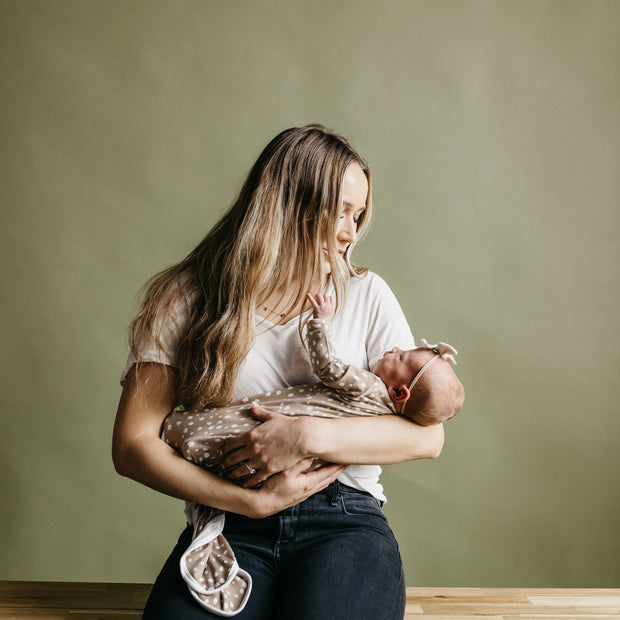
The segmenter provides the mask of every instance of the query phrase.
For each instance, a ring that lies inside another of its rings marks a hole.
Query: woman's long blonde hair
[[[182,306],[187,314],[176,357],[179,381],[178,403],[193,409],[227,404],[231,400],[239,367],[254,343],[256,309],[274,292],[294,287],[295,294],[287,310],[292,312],[302,304],[306,293],[326,284],[326,276],[322,273],[323,247],[327,246],[332,269],[331,277],[338,302],[342,304],[350,277],[366,271],[350,263],[351,248],[347,253],[346,267],[339,259],[335,242],[337,222],[341,207],[341,187],[346,168],[354,161],[361,166],[370,183],[370,169],[345,138],[317,124],[284,130],[267,145],[252,168],[235,202],[198,245],[184,260],[156,275],[149,283],[139,312],[130,327],[130,345],[139,362],[143,343],[163,343],[162,325],[170,325],[170,313]],[[358,224],[358,236],[367,228],[370,217],[370,189],[367,207]]]

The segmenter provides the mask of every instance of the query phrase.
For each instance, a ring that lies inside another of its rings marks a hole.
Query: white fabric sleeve
[[[154,337],[148,340],[144,339],[138,344],[138,350],[130,352],[120,380],[122,384],[132,366],[137,362],[138,358],[143,362],[154,362],[171,366],[177,366],[177,355],[180,341],[187,329],[188,309],[188,302],[182,298],[174,306],[169,314],[159,322],[154,331]]]

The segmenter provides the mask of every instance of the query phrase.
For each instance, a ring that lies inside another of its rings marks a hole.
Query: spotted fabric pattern
[[[249,574],[238,567],[233,550],[221,532],[224,525],[224,511],[203,507],[196,507],[197,513],[194,520],[194,539],[181,558],[181,573],[189,588],[190,593],[200,605],[220,616],[232,616],[237,614],[246,604],[251,591],[252,582]]]

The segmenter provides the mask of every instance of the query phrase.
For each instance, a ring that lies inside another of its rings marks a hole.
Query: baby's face
[[[427,357],[432,357],[433,353],[431,351],[420,349],[416,349],[404,351],[397,347],[395,347],[389,351],[386,351],[381,359],[371,368],[371,372],[378,376],[387,386],[399,386],[404,385],[408,387],[417,373],[425,363],[423,351],[428,351]]]

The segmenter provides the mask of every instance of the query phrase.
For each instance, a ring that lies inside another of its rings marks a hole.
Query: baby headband
[[[454,356],[458,353],[456,349],[447,343],[440,342],[436,344],[429,344],[423,337],[420,341],[421,345],[415,348],[422,349],[422,348],[432,350],[435,355],[426,363],[423,366],[416,375],[409,387],[409,392],[412,393],[414,387],[424,373],[437,359],[442,358],[455,366],[457,363]]]

